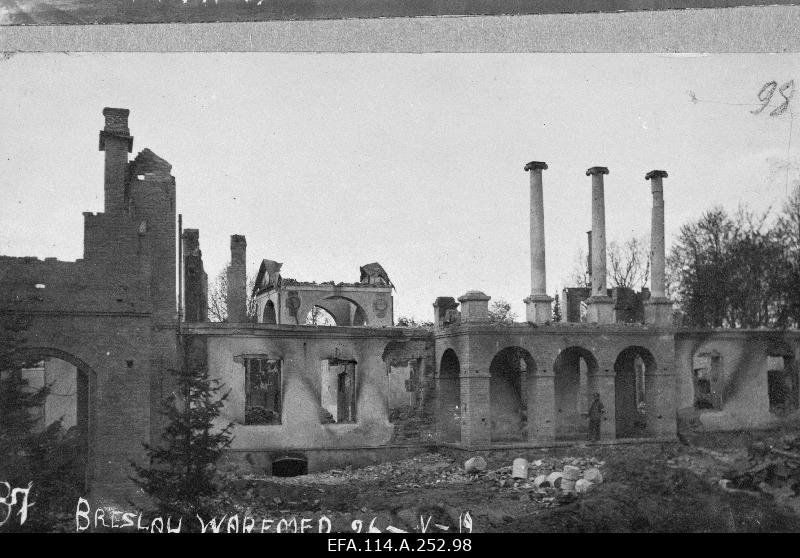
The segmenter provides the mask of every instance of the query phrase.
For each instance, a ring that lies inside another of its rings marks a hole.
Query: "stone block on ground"
[[[466,473],[474,473],[485,472],[487,465],[485,459],[479,456],[471,458],[465,462],[464,467]]]
[[[512,478],[519,479],[526,479],[528,475],[528,461],[523,458],[518,458],[513,461],[512,468]]]
[[[561,472],[554,472],[548,475],[546,479],[550,486],[556,488],[560,488],[563,475]]]
[[[583,478],[588,481],[595,484],[599,484],[603,482],[603,478],[602,474],[599,469],[595,468],[589,468],[584,473]]]
[[[563,469],[563,477],[565,480],[576,481],[580,478],[580,468],[572,465],[565,465]]]

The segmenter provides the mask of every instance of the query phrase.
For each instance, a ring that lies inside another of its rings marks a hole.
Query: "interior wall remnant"
[[[524,349],[517,347],[510,347],[500,351],[493,359],[490,366],[490,405],[491,437],[492,441],[527,441],[527,413],[528,375],[534,371],[533,359]]]
[[[282,424],[282,393],[281,360],[256,357],[254,358],[245,358],[245,424],[252,425],[269,425]]]
[[[57,358],[50,357],[43,360],[33,367],[22,369],[21,373],[22,379],[27,382],[27,388],[31,390],[38,390],[46,386],[50,387],[49,392],[43,404],[37,411],[37,421],[35,425],[37,429],[42,430],[60,419],[62,428],[66,430],[77,426],[78,418],[78,399],[77,395],[78,387],[78,369],[70,363]]]
[[[577,439],[586,439],[588,435],[588,410],[595,388],[594,375],[597,370],[597,364],[592,354],[587,350],[580,347],[571,347],[562,351],[557,358],[554,365],[554,386],[556,410],[555,427],[555,437],[562,440]]]
[[[644,397],[645,393],[644,379],[648,369],[652,370],[654,366],[654,359],[651,353],[642,347],[629,347],[621,352],[617,358],[614,366],[615,374],[615,408],[616,434],[617,438],[643,437],[647,435],[647,410]]]
[[[357,422],[356,409],[356,368],[357,362],[334,359],[327,359],[322,361],[321,374],[321,406],[323,413],[321,420],[322,424],[341,423],[353,423]]]
[[[404,440],[415,439],[419,437],[421,424],[424,419],[422,411],[423,392],[422,394],[421,359],[409,359],[404,366],[387,365],[387,403],[390,422],[395,425],[395,440]]]

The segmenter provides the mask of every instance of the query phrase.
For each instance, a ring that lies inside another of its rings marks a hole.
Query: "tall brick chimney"
[[[99,142],[99,151],[105,151],[104,202],[104,211],[108,213],[123,211],[125,205],[125,186],[128,163],[128,155],[132,150],[133,140],[128,127],[129,109],[111,108],[105,107],[102,112],[105,118],[105,128],[100,131]]]
[[[227,306],[228,322],[233,323],[248,322],[246,303],[247,305],[246,264],[246,240],[244,236],[240,235],[232,235],[230,244],[231,256],[231,261],[227,271]]]

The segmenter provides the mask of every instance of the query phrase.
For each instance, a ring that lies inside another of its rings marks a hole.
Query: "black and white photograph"
[[[0,482],[0,533],[335,533],[320,551],[473,551],[483,534],[800,532],[800,125],[796,124],[800,54],[789,52],[141,52],[62,52],[56,48],[35,52],[7,51],[0,57]]]

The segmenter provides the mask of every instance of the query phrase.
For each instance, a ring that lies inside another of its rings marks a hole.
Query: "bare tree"
[[[335,326],[336,324],[332,315],[327,311],[320,307],[315,305],[311,309],[306,318],[305,325]]]
[[[634,237],[622,242],[613,241],[608,244],[607,253],[608,282],[611,287],[625,287],[637,290],[646,285],[649,279],[650,263],[649,239],[645,237],[638,238]],[[586,288],[591,288],[591,263],[585,249],[580,247],[569,281],[570,286]]]
[[[589,271],[590,263],[586,251],[582,248],[580,248],[578,254],[577,259],[572,272],[569,278],[568,284],[575,287],[587,288],[591,288],[591,276]]]
[[[227,300],[228,286],[227,273],[228,265],[226,265],[217,275],[208,287],[208,316],[210,321],[215,322],[223,322],[227,320]],[[257,321],[257,312],[255,300],[253,293],[255,281],[254,277],[248,275],[246,284],[247,293],[246,297],[247,315],[252,321]]]
[[[650,265],[650,258],[649,241],[646,237],[640,238],[633,237],[622,243],[612,241],[608,248],[608,277],[611,287],[620,287],[638,290],[646,286],[649,279]]]

